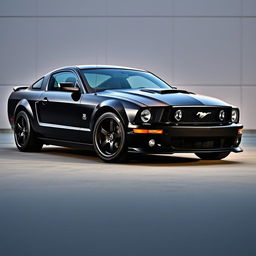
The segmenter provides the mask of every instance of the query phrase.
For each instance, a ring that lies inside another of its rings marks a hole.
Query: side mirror
[[[59,85],[59,87],[60,91],[73,92],[80,92],[80,89],[77,87],[75,87],[75,83],[69,82],[65,82],[57,84]]]

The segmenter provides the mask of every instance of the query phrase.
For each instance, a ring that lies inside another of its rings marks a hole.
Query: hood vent
[[[189,92],[185,90],[171,89],[142,89],[139,91],[150,93],[165,94],[183,93],[186,94],[194,94],[191,92]]]

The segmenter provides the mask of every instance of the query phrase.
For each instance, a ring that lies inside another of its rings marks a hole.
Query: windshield
[[[130,89],[151,88],[166,88],[170,89],[169,85],[157,77],[150,73],[142,71],[130,70],[126,69],[106,68],[100,68],[96,69],[85,69],[81,70],[88,83],[90,87],[97,91],[112,89]]]

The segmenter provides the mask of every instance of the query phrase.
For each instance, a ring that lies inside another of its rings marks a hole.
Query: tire
[[[194,154],[200,158],[200,159],[205,160],[219,160],[223,159],[229,155],[231,153],[229,152],[219,152],[221,153],[215,152],[217,153],[196,153]]]
[[[43,143],[38,140],[35,133],[32,128],[30,120],[26,112],[24,111],[20,111],[17,115],[15,119],[14,130],[14,137],[16,145],[19,150],[23,152],[37,152],[41,150],[43,145]]]
[[[120,118],[115,114],[111,112],[108,112],[101,115],[96,122],[93,131],[93,142],[94,148],[97,154],[103,161],[108,162],[123,162],[127,160],[127,152],[126,133],[124,125]]]

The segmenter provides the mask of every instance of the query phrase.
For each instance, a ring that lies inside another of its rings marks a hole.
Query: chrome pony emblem
[[[201,119],[210,114],[212,113],[210,112],[197,112],[197,114],[195,115],[199,116],[200,120]]]

